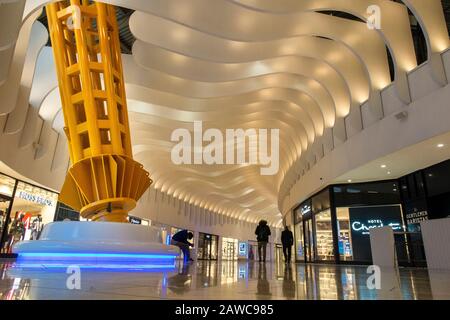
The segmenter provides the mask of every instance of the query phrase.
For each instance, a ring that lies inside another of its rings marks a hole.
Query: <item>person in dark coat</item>
[[[266,256],[267,246],[271,232],[269,226],[267,225],[267,221],[263,220],[261,220],[258,225],[255,231],[255,233],[257,237],[258,244],[258,248],[259,262],[263,261],[265,262],[266,260]]]
[[[171,244],[179,247],[183,253],[183,258],[184,262],[193,261],[190,257],[190,252],[189,248],[194,245],[188,241],[193,238],[193,233],[188,231],[189,230],[182,230],[173,235],[173,236],[171,240]]]
[[[288,226],[285,226],[285,230],[282,232],[281,237],[282,244],[283,248],[283,252],[285,259],[285,263],[290,263],[291,259],[291,257],[292,247],[294,242],[293,233],[289,230]]]

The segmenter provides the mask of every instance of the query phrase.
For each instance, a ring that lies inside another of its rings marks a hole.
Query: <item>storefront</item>
[[[247,260],[248,258],[249,253],[248,252],[248,242],[244,241],[239,241],[238,246],[238,259],[241,260]]]
[[[0,241],[0,249],[2,254],[10,254],[14,243],[18,241],[30,240],[34,240],[38,239],[43,228],[47,224],[54,221],[56,209],[58,201],[58,194],[54,192],[20,181],[6,175],[0,174],[0,232],[1,236]]]
[[[216,235],[208,234],[200,232],[199,234],[197,250],[197,259],[202,260],[217,260],[218,246],[218,238],[220,238]]]
[[[221,256],[222,260],[229,260],[233,261],[238,259],[238,241],[237,239],[229,238],[222,238],[222,254]]]
[[[383,226],[390,226],[396,234],[396,247],[399,260],[405,259],[407,242],[404,233],[406,231],[397,180],[370,183],[358,184],[335,185],[327,188],[298,206],[294,211],[295,252],[297,261],[305,262],[360,263],[367,264],[372,262],[370,244],[370,229]]]

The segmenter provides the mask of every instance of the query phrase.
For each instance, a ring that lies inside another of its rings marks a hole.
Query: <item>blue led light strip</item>
[[[175,259],[178,255],[158,254],[143,254],[135,253],[137,254],[125,253],[19,253],[19,257],[28,258],[129,258],[148,259],[159,260],[164,259],[168,260],[171,259]]]

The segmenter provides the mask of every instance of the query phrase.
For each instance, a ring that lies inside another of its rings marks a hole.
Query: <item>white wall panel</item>
[[[450,217],[445,219],[441,219],[425,221],[421,222],[422,237],[423,239],[428,269],[450,270],[450,251],[449,247],[450,241]]]

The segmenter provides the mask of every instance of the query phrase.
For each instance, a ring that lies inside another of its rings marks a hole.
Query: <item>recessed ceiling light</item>
[[[386,168],[387,166],[383,164],[382,166],[381,164],[381,168]]]
[[[353,181],[350,179],[348,179],[348,182],[351,183]]]
[[[439,148],[443,148],[445,145],[442,143],[441,143],[436,146]]]
[[[387,174],[390,175],[391,173],[391,171],[388,171]]]

